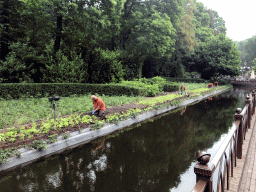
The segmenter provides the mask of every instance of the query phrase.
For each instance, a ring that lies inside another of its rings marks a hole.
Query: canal
[[[216,96],[204,100],[192,105],[175,110],[136,126],[128,128],[122,131],[100,139],[66,152],[46,158],[31,164],[6,173],[0,173],[0,192],[14,191],[17,192],[40,191],[61,192],[65,191],[112,192],[149,192],[153,191],[174,192],[190,192],[196,183],[196,176],[194,173],[194,166],[196,162],[196,155],[199,150],[204,150],[210,153],[213,157],[234,122],[234,117],[235,109],[239,107],[243,108],[245,104],[245,97],[249,90],[248,89],[234,88],[232,90]]]

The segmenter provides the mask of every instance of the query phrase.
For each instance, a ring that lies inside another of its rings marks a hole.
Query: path
[[[255,188],[256,182],[256,113],[252,118],[251,125],[251,129],[248,129],[245,140],[244,141],[242,149],[243,150],[242,155],[243,153],[242,159],[237,159],[237,165],[234,169],[234,173],[233,177],[230,177],[230,182],[229,189],[228,191],[225,185],[225,191],[232,192],[256,192],[256,186]]]
[[[254,121],[253,125],[254,125],[251,136],[249,146],[247,153],[247,154],[245,157],[245,162],[242,177],[241,175],[240,184],[238,190],[240,192],[248,192],[246,191],[254,192],[254,191],[256,192],[256,186],[255,188],[256,180],[256,124]],[[254,115],[254,120],[255,122],[256,115]]]

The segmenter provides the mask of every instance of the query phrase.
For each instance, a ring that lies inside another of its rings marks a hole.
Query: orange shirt
[[[99,110],[100,111],[105,111],[105,105],[103,101],[101,100],[103,99],[97,98],[93,101],[93,104],[95,108],[100,107]]]
[[[186,89],[186,87],[184,86],[181,86],[180,89],[182,89],[182,87],[183,87],[185,91]]]

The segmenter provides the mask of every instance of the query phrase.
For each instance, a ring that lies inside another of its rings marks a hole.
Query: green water
[[[243,107],[245,96],[248,90],[235,89],[217,96],[209,98],[200,102],[158,117],[139,126],[114,135],[99,139],[90,144],[87,144],[67,152],[38,161],[22,168],[18,168],[10,172],[5,173],[1,173],[0,182],[0,192],[11,191],[22,191],[26,192],[31,191],[66,191],[70,192],[75,191],[116,192],[140,192],[153,191],[176,192],[191,191],[195,184],[195,180],[196,176],[192,170],[196,161],[196,153],[200,150],[205,150],[213,155],[217,151],[218,147],[234,121],[234,115],[236,107]]]

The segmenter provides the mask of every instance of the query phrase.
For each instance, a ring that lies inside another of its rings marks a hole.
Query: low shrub
[[[11,154],[12,149],[11,148],[9,149],[4,149],[6,150],[0,149],[0,163],[5,163],[10,156]]]
[[[32,146],[34,149],[45,150],[47,147],[47,145],[45,141],[43,140],[35,140],[34,142],[33,140]]]
[[[53,134],[53,135],[48,136],[49,140],[49,143],[53,143],[57,142],[58,138],[57,140],[57,134]]]
[[[74,83],[24,83],[2,83],[0,86],[0,98],[9,99],[27,98],[34,97],[38,98],[47,97],[50,95],[58,95],[62,97],[68,97],[72,95],[82,95],[90,93],[95,94],[100,94],[100,95],[104,94],[110,96],[119,96],[123,95],[132,96],[145,96],[148,90],[145,88],[139,86],[135,86],[126,84],[96,84]]]
[[[200,79],[186,78],[173,78],[167,77],[166,80],[168,81],[175,82],[179,82],[194,83],[208,83],[209,81],[204,79]]]
[[[230,82],[226,80],[219,79],[218,81],[217,79],[218,85],[226,85],[230,84]]]
[[[132,81],[122,81],[116,85],[130,86],[136,88],[140,88],[145,90],[144,94],[145,93],[146,93],[145,96],[150,96],[148,97],[154,96],[158,93],[161,92],[159,88],[159,85],[157,84],[152,84],[145,78],[141,78],[143,79],[136,79]]]
[[[172,92],[180,90],[179,89],[179,84],[177,83],[172,82],[164,84],[163,89],[164,92]]]

